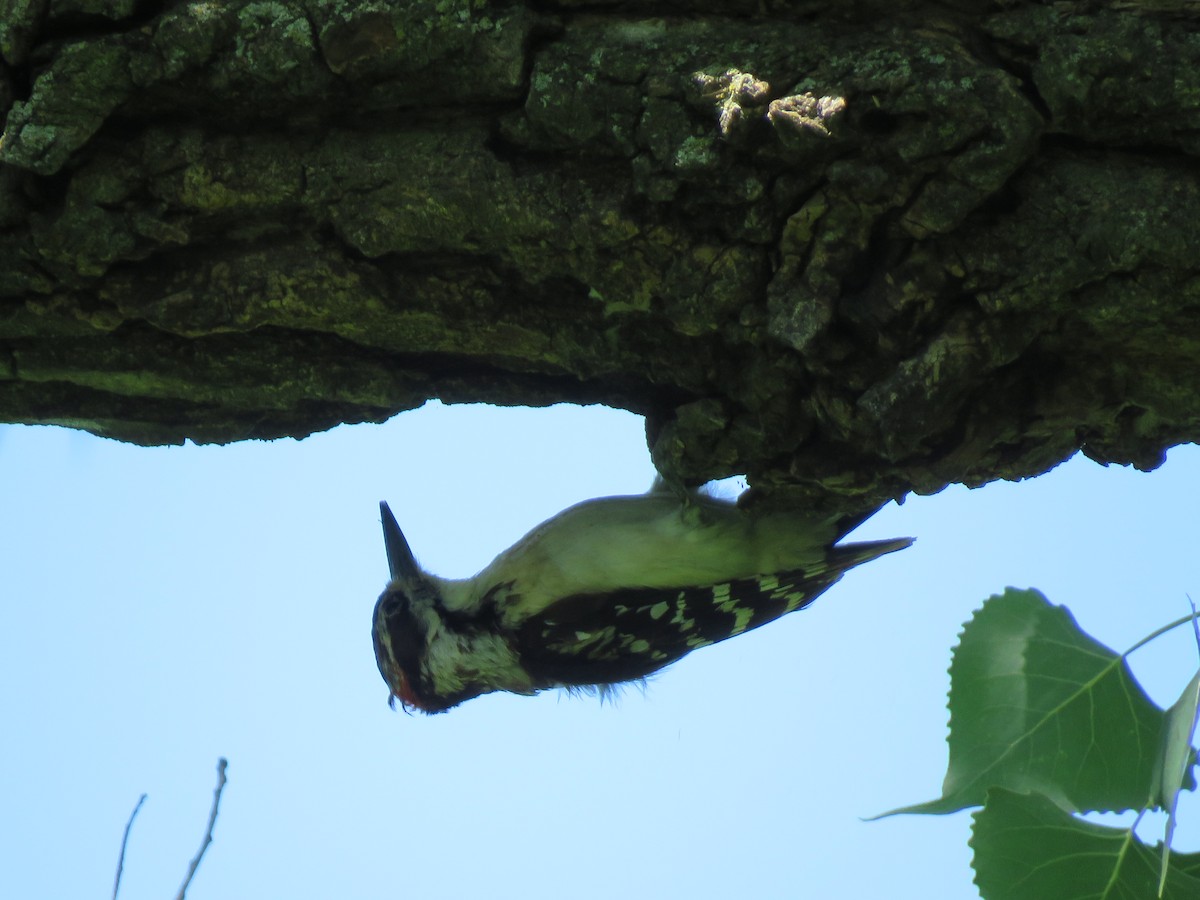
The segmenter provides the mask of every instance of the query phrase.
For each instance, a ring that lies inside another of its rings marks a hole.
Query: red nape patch
[[[411,712],[412,707],[418,709],[425,711],[424,707],[418,699],[415,693],[412,689],[407,678],[401,673],[398,678],[398,689],[392,699],[398,698],[405,712]]]

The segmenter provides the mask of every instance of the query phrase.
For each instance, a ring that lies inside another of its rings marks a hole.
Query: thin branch
[[[178,893],[176,900],[185,900],[186,891],[199,865],[208,846],[212,841],[212,834],[218,811],[221,794],[226,783],[226,774],[227,760],[223,757],[219,759],[217,767],[218,779],[214,794],[214,798],[205,835],[197,855],[191,862],[185,879]]]
[[[147,795],[143,793],[140,797],[132,811],[125,827],[123,839],[122,841],[114,885],[113,896],[113,900],[117,899],[123,868],[124,859],[131,828],[135,817],[146,799]]]

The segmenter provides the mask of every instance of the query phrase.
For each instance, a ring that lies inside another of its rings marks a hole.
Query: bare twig
[[[218,811],[221,794],[226,783],[226,774],[227,760],[223,757],[219,759],[217,767],[218,779],[214,794],[214,798],[205,835],[197,855],[191,862],[185,879],[178,893],[176,900],[185,900],[186,891],[197,869],[208,846],[212,841],[212,834]]]
[[[131,828],[135,817],[146,799],[147,795],[143,793],[140,797],[132,811],[125,827],[118,863],[114,885],[113,896],[113,900],[117,899],[123,868],[124,859]]]

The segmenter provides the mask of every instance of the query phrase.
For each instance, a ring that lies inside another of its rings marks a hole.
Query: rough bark
[[[1081,448],[1094,459],[1157,466],[1166,448],[1200,435],[1200,17],[1194,3],[857,3],[418,0],[414,2],[184,2],[0,0],[0,420],[64,424],[139,443],[301,436],[342,422],[379,421],[432,397],[512,404],[600,402],[645,413],[653,456],[662,470],[689,481],[747,472],[756,484],[838,496],[842,506],[869,505],[896,494],[1038,474]]]

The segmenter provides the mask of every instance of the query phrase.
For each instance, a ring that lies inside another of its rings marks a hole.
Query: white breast
[[[760,574],[808,566],[824,557],[828,528],[794,513],[754,517],[731,504],[704,498],[685,506],[670,494],[654,494],[602,498],[575,505],[538,526],[471,580],[443,583],[447,604],[461,609],[473,608],[492,586],[513,581],[520,616],[528,615],[565,596],[581,593],[601,593],[625,587],[675,587],[711,584]]]

